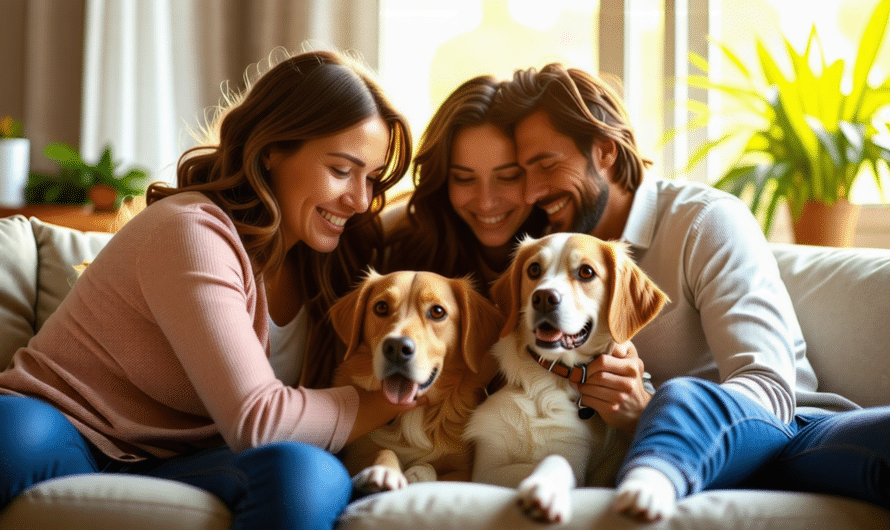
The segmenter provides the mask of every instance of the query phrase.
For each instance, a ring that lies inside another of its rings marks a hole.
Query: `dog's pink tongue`
[[[562,339],[564,335],[563,331],[552,327],[553,326],[539,326],[535,331],[535,339],[546,342],[555,342]]]
[[[415,399],[419,388],[419,384],[408,379],[400,375],[393,375],[383,380],[382,385],[382,390],[385,396],[391,403],[404,405],[413,402]]]

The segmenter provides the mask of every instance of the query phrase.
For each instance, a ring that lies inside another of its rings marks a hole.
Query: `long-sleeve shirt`
[[[629,243],[634,259],[671,299],[662,312],[632,340],[656,387],[669,378],[681,375],[697,376],[739,391],[758,402],[785,422],[790,422],[798,406],[844,409],[855,408],[853,403],[837,395],[817,392],[817,378],[806,356],[806,345],[788,293],[781,279],[776,261],[759,225],[747,206],[736,197],[702,184],[647,178],[636,192],[622,239]]]
[[[9,368],[0,374],[0,392],[34,396],[53,404],[71,420],[75,427],[104,453],[119,460],[132,461],[152,456],[169,457],[194,449],[225,444],[237,451],[276,441],[295,440],[337,452],[345,443],[357,415],[358,395],[353,387],[318,390],[288,387],[276,378],[269,361],[269,317],[264,286],[256,281],[250,260],[230,218],[202,193],[185,192],[157,201],[127,223],[109,242],[73,285],[71,292],[27,346],[17,351]]]

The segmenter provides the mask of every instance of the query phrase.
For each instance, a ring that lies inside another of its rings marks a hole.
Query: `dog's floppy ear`
[[[472,283],[466,279],[450,279],[453,293],[460,307],[461,314],[460,331],[462,354],[469,369],[475,373],[479,371],[482,356],[486,355],[497,340],[504,320],[497,308],[487,299],[473,288]]]
[[[603,243],[606,264],[610,267],[608,321],[610,332],[614,340],[618,343],[626,342],[655,317],[669,299],[665,294],[627,255],[623,246],[617,244]]]
[[[537,239],[527,237],[521,241],[508,269],[492,284],[490,291],[492,300],[499,309],[505,320],[504,325],[499,334],[502,339],[515,329],[518,323],[519,315],[522,308],[521,293],[521,284],[524,264],[530,254],[536,247]]]
[[[361,339],[361,332],[365,316],[368,299],[376,280],[381,277],[375,270],[369,269],[368,273],[358,286],[335,302],[329,310],[329,314],[334,330],[340,338],[347,346],[347,350],[344,356],[344,360],[353,354],[358,346]]]

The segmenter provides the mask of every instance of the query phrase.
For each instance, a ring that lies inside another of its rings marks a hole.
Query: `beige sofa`
[[[890,403],[890,250],[840,249],[779,245],[773,249],[794,302],[822,388],[842,394],[865,406]],[[231,515],[219,500],[205,491],[170,481],[133,476],[95,474],[51,480],[31,487],[0,513],[0,528],[21,530],[224,529],[231,525]],[[586,487],[575,492],[575,518],[559,529],[689,528],[874,529],[890,529],[890,511],[853,500],[820,495],[759,491],[710,491],[683,500],[674,518],[652,525],[641,525],[610,513],[611,491]],[[15,350],[29,339],[63,298],[75,276],[72,265],[93,258],[111,235],[78,232],[18,216],[0,219],[0,364],[5,365]],[[526,520],[514,506],[511,490],[478,484],[438,483],[414,485],[404,490],[371,496],[350,504],[340,522],[341,529],[457,529],[462,530],[539,529],[543,526]]]

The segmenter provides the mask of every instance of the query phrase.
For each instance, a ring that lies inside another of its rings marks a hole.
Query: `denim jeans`
[[[236,453],[224,446],[168,459],[151,459],[133,464],[125,464],[104,457],[78,432],[67,418],[52,406],[35,399],[12,396],[0,396],[0,510],[23,490],[43,480],[78,473],[126,473],[170,479],[200,487],[219,497],[232,511],[234,516],[233,529],[297,529],[330,530],[350,499],[352,484],[348,473],[336,457],[319,448],[294,442],[279,442]]]
[[[658,389],[641,417],[630,449],[619,473],[619,480],[633,467],[649,466],[664,472],[672,481],[680,498],[707,489],[734,488],[754,488],[805,491],[849,496],[890,508],[890,407],[884,406],[834,413],[799,414],[787,425],[748,397],[710,382],[690,377],[682,377],[668,381]]]

